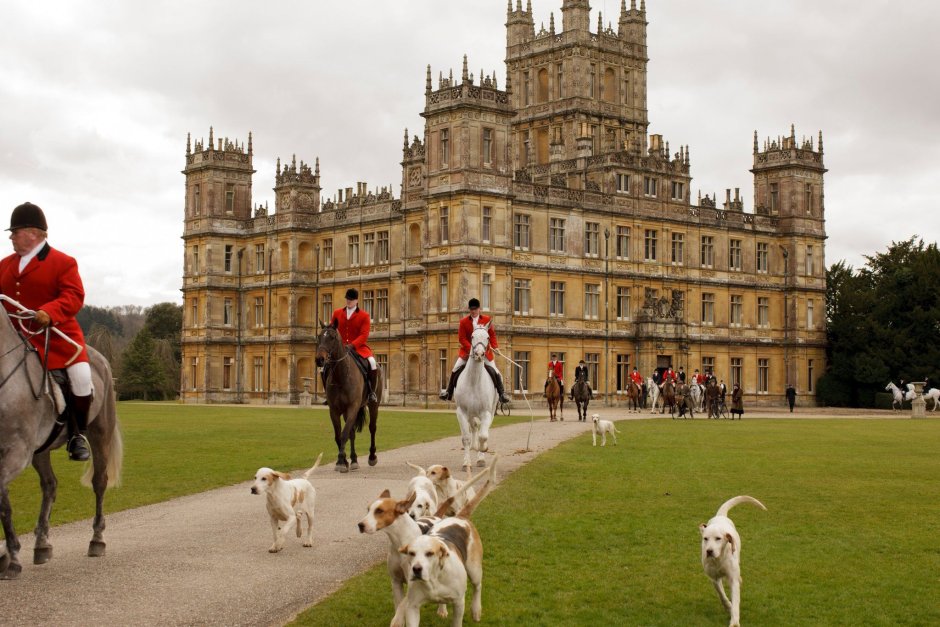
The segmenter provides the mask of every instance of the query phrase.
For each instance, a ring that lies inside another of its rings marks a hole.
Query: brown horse
[[[676,403],[675,390],[675,386],[672,380],[668,379],[663,383],[662,388],[663,404],[661,413],[664,413],[667,406],[669,407],[671,412],[674,410]]]
[[[628,408],[631,404],[634,409],[630,410],[639,413],[639,405],[640,389],[636,382],[631,380],[627,390]]]
[[[579,421],[586,421],[588,407],[591,397],[591,392],[588,382],[580,375],[574,383],[572,390],[572,395],[577,407]]]
[[[560,384],[553,371],[549,370],[545,392],[550,413],[550,421],[556,421],[556,413],[560,408],[560,420],[563,420],[563,400],[564,394]]]
[[[344,473],[359,468],[355,446],[355,433],[362,431],[365,421],[365,410],[368,406],[370,418],[369,427],[371,438],[369,465],[374,466],[377,462],[375,438],[379,403],[368,403],[368,389],[363,372],[356,362],[357,357],[352,349],[344,346],[335,325],[322,324],[316,352],[316,362],[319,367],[327,366],[329,372],[325,384],[325,391],[338,452],[335,470]],[[380,372],[374,392],[377,398],[381,398],[383,387],[382,377]],[[347,440],[350,447],[350,454],[348,463],[345,451]],[[341,415],[345,421],[341,429],[340,420]]]

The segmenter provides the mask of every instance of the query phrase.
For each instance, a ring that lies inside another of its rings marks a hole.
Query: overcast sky
[[[372,0],[251,2],[239,0],[47,0],[43,2],[4,0],[0,15],[0,221],[6,227],[10,209],[27,199],[42,206],[50,223],[50,243],[78,258],[89,304],[103,306],[181,302],[183,174],[186,134],[205,139],[212,124],[216,138],[254,139],[254,203],[273,202],[275,159],[320,160],[324,195],[365,180],[371,187],[393,184],[398,197],[403,131],[422,133],[425,70],[459,73],[464,52],[473,74],[497,72],[500,88],[505,85],[506,0]],[[691,150],[693,196],[741,187],[746,211],[754,211],[751,166],[754,129],[763,137],[786,134],[795,123],[797,138],[824,133],[826,175],[827,265],[842,259],[859,268],[868,256],[915,234],[935,243],[940,229],[935,187],[940,173],[940,86],[935,65],[940,57],[940,4],[934,0],[647,0],[650,132]],[[532,0],[537,30],[553,11],[560,31],[562,0]],[[593,30],[600,10],[616,29],[620,0],[591,0]]]

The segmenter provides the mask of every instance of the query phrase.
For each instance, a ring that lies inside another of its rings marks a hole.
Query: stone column
[[[912,418],[926,418],[926,402],[923,396],[923,387],[926,382],[910,382],[913,384],[915,396],[911,402],[912,408]]]

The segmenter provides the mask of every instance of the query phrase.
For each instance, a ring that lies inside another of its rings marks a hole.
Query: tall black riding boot
[[[90,457],[85,432],[87,428],[88,416],[93,396],[73,396],[70,412],[69,427],[69,440],[67,446],[70,461],[87,461]]]
[[[321,378],[323,385],[323,389],[324,399],[321,405],[328,405],[328,401],[326,398],[328,372],[328,370],[326,367],[321,368]]]
[[[369,394],[368,398],[368,402],[373,403],[379,402],[378,401],[376,393],[378,369],[374,370],[369,370],[368,375]]]
[[[455,370],[451,373],[448,385],[446,390],[440,394],[439,398],[442,400],[452,400],[452,398],[456,383],[459,376],[465,368],[465,365]]]
[[[512,401],[505,393],[501,375],[498,370],[488,365],[485,367],[492,379],[498,393],[500,403],[508,403]]]

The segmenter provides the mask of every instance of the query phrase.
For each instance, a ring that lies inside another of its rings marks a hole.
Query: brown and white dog
[[[382,530],[389,537],[389,549],[387,566],[391,582],[394,604],[396,608],[403,601],[405,584],[410,580],[410,573],[407,557],[398,550],[429,531],[436,523],[441,522],[443,513],[452,506],[453,500],[449,499],[442,502],[434,516],[413,519],[408,513],[414,499],[414,494],[409,494],[405,500],[397,501],[391,497],[390,492],[386,488],[368,508],[367,514],[357,523],[360,533],[372,534]],[[485,495],[495,483],[496,457],[489,468],[479,473],[463,486],[467,488],[487,475],[487,480],[476,499],[463,508],[462,513],[468,518]],[[446,605],[442,604],[437,613],[443,617],[447,616]]]
[[[409,482],[406,494],[414,493],[415,497],[409,509],[409,514],[415,519],[428,516],[433,516],[437,509],[439,500],[439,496],[436,488],[434,484],[426,475],[424,469],[409,462],[405,462],[411,467],[419,470],[419,474],[412,478]]]
[[[311,468],[303,474],[302,478],[294,479],[289,474],[263,467],[258,470],[251,488],[251,494],[265,494],[267,511],[269,515],[275,541],[268,551],[274,553],[283,550],[286,534],[295,525],[297,538],[302,536],[302,515],[307,517],[307,531],[302,543],[304,547],[313,547],[313,525],[316,491],[308,478],[318,466],[322,457],[322,452]]]
[[[434,484],[439,503],[453,497],[453,505],[446,515],[452,516],[474,498],[476,492],[471,488],[462,491],[465,486],[465,482],[452,476],[448,467],[438,464],[432,465],[425,469],[409,462],[408,465],[418,471],[420,475],[426,476]]]
[[[733,522],[727,515],[731,508],[745,502],[751,503],[766,511],[766,507],[758,500],[746,495],[733,497],[721,505],[714,517],[699,527],[702,539],[702,563],[705,573],[712,581],[721,602],[730,613],[729,627],[738,627],[740,623],[741,576],[740,565],[741,539]],[[722,582],[728,581],[731,590],[730,601],[726,594]]]
[[[602,439],[602,443],[601,446],[606,446],[606,437],[609,432],[612,437],[616,446],[617,442],[616,434],[620,432],[616,428],[613,422],[608,420],[599,420],[599,414],[592,414],[592,438],[593,446],[597,446],[597,436],[600,435]]]

